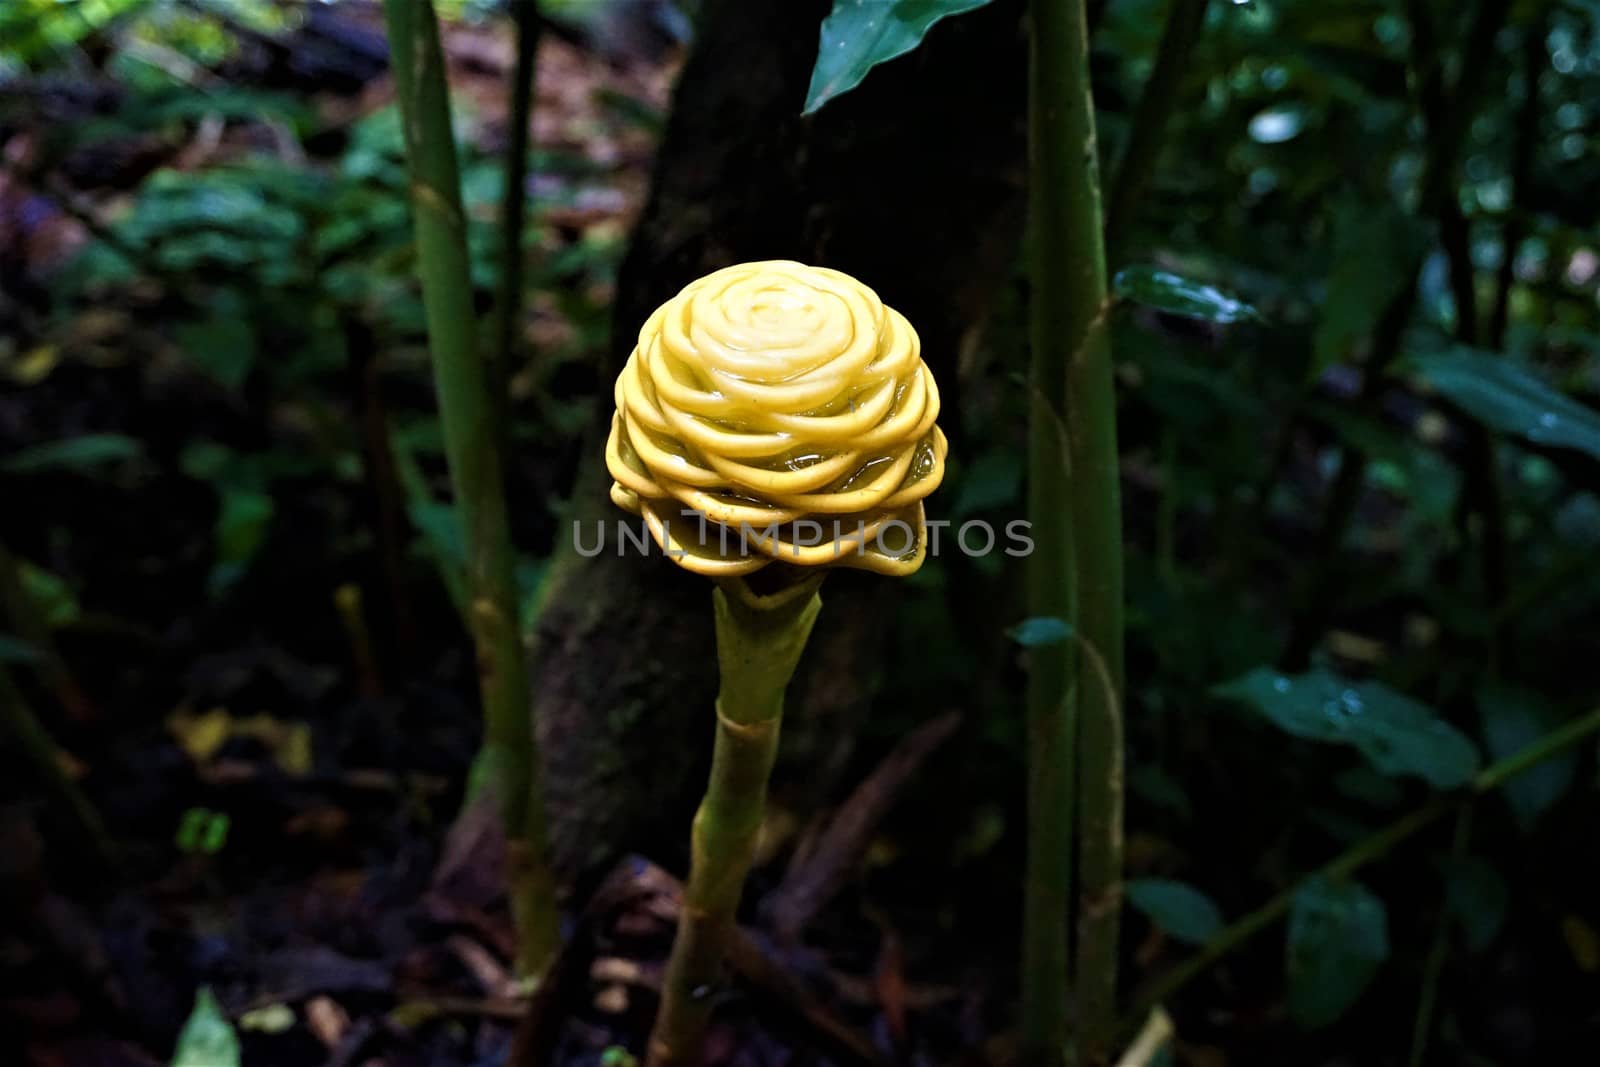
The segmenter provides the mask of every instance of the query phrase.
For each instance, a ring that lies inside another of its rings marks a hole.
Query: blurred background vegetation
[[[1473,775],[1595,709],[1600,612],[1600,6],[1592,0],[1106,0],[1091,4],[1092,67],[1110,219],[1128,602],[1126,1003],[1164,1002],[1177,1024],[1166,1062],[1189,1065],[1570,1063],[1600,1042],[1600,787],[1590,740],[1471,800]],[[405,167],[379,7],[362,0],[6,0],[0,8],[0,706],[0,1063],[168,1063],[199,986],[213,989],[189,1029],[220,1042],[199,1067],[246,1065],[502,1063],[518,1018],[493,833],[457,819],[479,737],[471,643],[461,621],[466,551],[449,495],[416,284]],[[611,517],[598,447],[616,373],[647,313],[697,274],[742,259],[792,257],[854,272],[915,323],[943,388],[952,471],[929,517],[1003,524],[1024,515],[1029,301],[1026,261],[1025,18],[1012,0],[938,21],[919,48],[803,118],[827,0],[541,0],[522,298],[504,378],[508,493],[556,843],[580,958],[537,1039],[561,1062],[613,1062],[649,1028],[687,820],[704,768],[714,674],[704,587],[657,559],[579,558],[570,524]],[[900,589],[840,575],[795,694],[748,914],[768,952],[720,1017],[719,1061],[1004,1062],[1009,1055],[1023,842],[1024,669],[1049,627],[1026,626],[1020,562],[946,552]],[[498,288],[514,37],[504,3],[441,0],[477,306],[488,324]],[[1359,870],[1305,876],[1418,809],[1441,817]],[[1173,984],[1189,953],[1274,898],[1284,919]]]

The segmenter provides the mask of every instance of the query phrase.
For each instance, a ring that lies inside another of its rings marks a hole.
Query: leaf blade
[[[1118,272],[1113,281],[1113,291],[1116,296],[1169,314],[1222,324],[1259,320],[1259,316],[1254,307],[1209,285],[1149,266],[1133,266]]]
[[[811,115],[828,102],[856,87],[874,66],[913,51],[933,24],[948,16],[967,12],[986,5],[991,0],[836,0],[832,10],[821,25],[818,53],[802,114]]]
[[[1300,739],[1353,746],[1379,771],[1387,775],[1419,777],[1440,790],[1464,786],[1477,771],[1481,760],[1475,746],[1464,734],[1430,712],[1425,706],[1378,682],[1353,683],[1323,669],[1313,670],[1300,675],[1287,675],[1259,666],[1236,679],[1212,688],[1215,695],[1249,705],[1275,726]]]

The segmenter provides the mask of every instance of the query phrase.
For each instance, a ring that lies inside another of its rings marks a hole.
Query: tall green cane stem
[[[495,433],[490,383],[479,349],[447,85],[436,17],[431,0],[385,0],[394,75],[409,164],[419,271],[450,475],[468,546],[469,623],[475,642],[485,718],[485,749],[482,761],[505,821],[511,902],[518,932],[518,971],[535,979],[545,970],[559,943],[558,913],[539,779],[525,652],[519,633],[513,554],[504,491],[502,459]]]
[[[728,582],[713,593],[720,678],[714,753],[708,786],[693,822],[690,872],[685,887],[679,925],[663,983],[661,1007],[649,1042],[648,1063],[654,1067],[697,1063],[731,931],[764,816],[768,780],[778,746],[784,694],[821,608],[819,575],[771,596],[758,597],[741,581]]]
[[[1038,548],[1030,561],[1030,612],[1070,619],[1080,641],[1036,650],[1029,677],[1030,762],[1030,823],[1025,898],[1022,991],[1024,1055],[1030,1063],[1056,1064],[1065,1057],[1073,797],[1077,789],[1081,873],[1079,943],[1076,974],[1081,1030],[1080,1052],[1090,1063],[1106,1059],[1112,1033],[1120,894],[1122,787],[1120,697],[1122,686],[1122,567],[1114,386],[1105,326],[1108,309],[1095,126],[1088,68],[1087,30],[1083,0],[1032,0],[1030,122],[1033,277],[1031,377],[1035,400],[1030,430],[1030,515]],[[1085,655],[1092,653],[1103,668],[1079,685]]]

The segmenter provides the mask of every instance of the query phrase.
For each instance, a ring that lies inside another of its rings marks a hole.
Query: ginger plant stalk
[[[939,394],[913,326],[860,281],[838,271],[787,260],[732,265],[691,283],[650,315],[616,384],[617,409],[605,450],[613,503],[642,518],[656,544],[677,566],[719,581],[714,600],[720,683],[711,778],[693,825],[690,873],[647,1058],[652,1067],[696,1063],[742,890],[763,818],[767,783],[777,749],[784,694],[821,607],[816,591],[827,568],[847,567],[900,577],[916,572],[929,552],[923,499],[941,484],[948,443],[938,426]],[[744,577],[773,566],[757,594]]]
[[[820,610],[819,574],[778,593],[759,598],[741,579],[731,579],[713,592],[720,681],[713,760],[708,785],[692,826],[690,874],[685,886],[680,923],[664,978],[661,1007],[650,1040],[648,1062],[654,1067],[697,1063],[722,971],[722,962],[764,817],[768,778],[778,749],[784,695]]]
[[[1077,640],[1034,649],[1028,695],[1030,746],[1028,851],[1025,894],[1022,993],[1024,1056],[1030,1064],[1058,1064],[1067,1057],[1067,991],[1070,972],[1081,1018],[1076,1053],[1088,1063],[1106,1060],[1112,1035],[1120,905],[1122,794],[1122,563],[1114,385],[1106,325],[1108,303],[1093,100],[1089,83],[1087,27],[1083,0],[1032,0],[1030,99],[1033,414],[1030,430],[1030,511],[1037,548],[1030,560],[1030,612],[1069,620]],[[1068,964],[1073,836],[1077,836],[1080,914],[1076,968]]]
[[[524,646],[518,630],[518,606],[500,446],[494,430],[494,402],[487,368],[479,349],[446,76],[436,16],[431,0],[384,0],[394,76],[410,172],[418,266],[450,477],[468,548],[468,619],[476,649],[485,722],[485,748],[479,764],[499,805],[505,827],[510,894],[518,938],[518,973],[537,980],[559,946],[558,910],[543,805]]]

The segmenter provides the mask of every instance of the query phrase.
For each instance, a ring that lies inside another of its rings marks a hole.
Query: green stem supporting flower
[[[768,778],[778,749],[784,695],[821,608],[819,573],[770,596],[757,596],[741,578],[725,582],[713,593],[720,678],[713,759],[707,788],[693,822],[690,873],[685,886],[680,923],[663,982],[662,1003],[650,1041],[648,1059],[652,1067],[697,1063],[722,971],[723,958],[764,817]]]
[[[393,69],[410,170],[419,272],[449,469],[468,550],[469,623],[476,648],[485,717],[485,752],[481,762],[502,812],[506,832],[510,893],[518,934],[518,971],[537,980],[559,946],[558,912],[542,797],[524,646],[518,628],[519,616],[500,447],[494,428],[491,381],[479,348],[446,76],[437,22],[431,0],[385,0]]]

